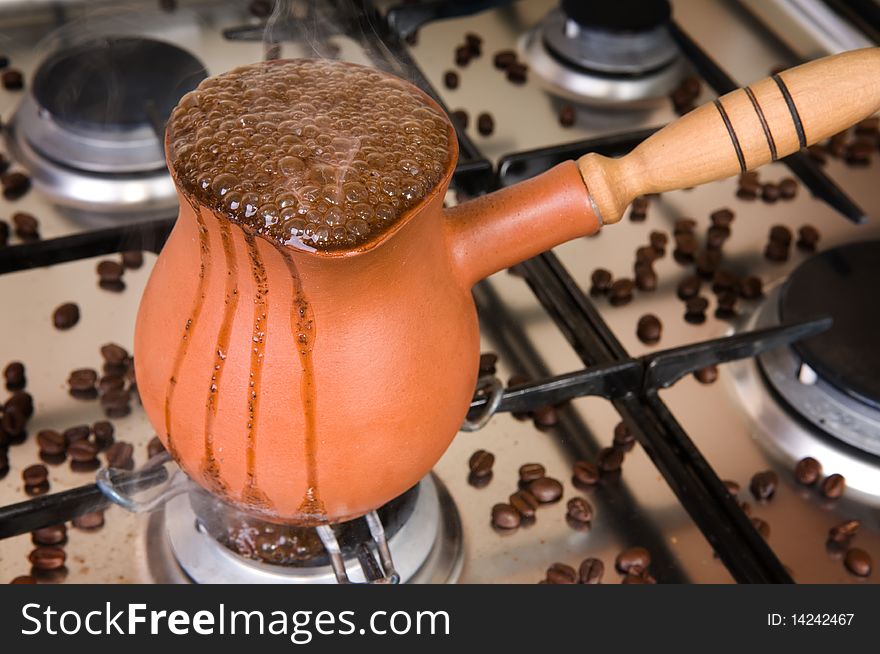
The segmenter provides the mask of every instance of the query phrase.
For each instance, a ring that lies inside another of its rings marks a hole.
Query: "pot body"
[[[438,460],[463,422],[476,382],[479,351],[478,326],[470,289],[454,265],[441,206],[448,179],[383,245],[348,257],[326,257],[270,243],[182,196],[179,219],[154,268],[140,306],[135,333],[136,376],[144,407],[165,446],[191,477],[229,502],[270,519],[308,524],[346,520],[375,509],[415,484]]]

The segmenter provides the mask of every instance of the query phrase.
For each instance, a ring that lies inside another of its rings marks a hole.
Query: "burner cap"
[[[880,408],[880,305],[876,300],[880,282],[880,240],[847,245],[818,254],[800,265],[789,277],[782,289],[779,311],[782,322],[794,322],[829,314],[835,323],[828,331],[795,344],[795,351],[819,376],[847,395],[876,408]]]
[[[202,64],[191,54],[171,44],[139,37],[119,37],[88,41],[56,52],[41,64],[34,77],[32,92],[39,106],[50,113],[58,122],[72,127],[107,130],[136,128],[141,126],[164,125],[173,108],[183,95],[196,87],[207,74]]]

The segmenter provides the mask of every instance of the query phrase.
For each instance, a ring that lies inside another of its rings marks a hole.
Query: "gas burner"
[[[9,146],[19,161],[30,171],[34,182],[55,204],[90,222],[107,222],[109,216],[123,214],[127,217],[172,216],[178,201],[165,165],[163,143],[165,122],[179,99],[208,75],[203,65],[194,56],[173,44],[137,37],[120,37],[92,40],[59,50],[46,59],[37,69],[30,90],[17,109],[8,127]]]
[[[742,328],[748,330],[825,315],[832,316],[834,323],[830,330],[797,343],[793,347],[776,349],[757,356],[757,361],[731,363],[735,388],[750,415],[761,428],[769,443],[793,461],[808,456],[818,458],[827,470],[844,474],[848,486],[871,496],[880,496],[880,387],[876,377],[880,362],[880,346],[872,332],[874,307],[871,294],[880,282],[880,272],[875,264],[880,256],[880,240],[842,246],[816,255],[802,264],[780,285],[773,288],[760,308]]]
[[[587,3],[574,0],[564,0],[559,8],[552,10],[541,23],[524,35],[519,46],[534,72],[544,81],[552,92],[588,104],[643,104],[669,94],[680,80],[683,70],[679,51],[667,29],[671,11],[667,0],[619,0],[613,3]]]
[[[328,528],[299,528],[262,522],[232,509],[198,488],[169,500],[163,511],[152,516],[148,537],[151,554],[150,565],[158,579],[171,582],[190,581],[200,583],[337,583],[337,576],[330,559],[337,555],[351,581],[362,582],[366,579],[362,566],[365,558],[374,563],[373,547],[367,546],[377,527],[369,516]],[[436,477],[429,475],[416,486],[372,514],[378,517],[400,581],[411,583],[453,583],[461,571],[463,549],[460,518],[448,492]],[[377,553],[382,559],[381,544]]]

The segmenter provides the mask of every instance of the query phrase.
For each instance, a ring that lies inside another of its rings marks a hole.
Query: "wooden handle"
[[[874,47],[842,53],[804,64],[727,94],[700,107],[668,125],[621,158],[611,159],[592,153],[581,157],[577,163],[596,209],[604,224],[617,222],[634,197],[699,185],[753,169],[787,155],[839,132],[880,110],[880,48]]]

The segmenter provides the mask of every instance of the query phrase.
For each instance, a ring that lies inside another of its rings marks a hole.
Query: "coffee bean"
[[[50,489],[50,485],[48,481],[46,481],[41,484],[31,486],[27,485],[24,488],[26,494],[31,497],[35,497],[46,494]]]
[[[754,498],[759,501],[767,501],[771,499],[775,493],[778,483],[778,475],[772,470],[758,472],[754,474],[750,482],[750,490]]]
[[[509,81],[514,84],[519,85],[525,84],[527,81],[527,75],[528,67],[524,64],[518,61],[509,65],[506,70],[506,76]]]
[[[792,232],[786,225],[775,225],[769,230],[768,239],[771,242],[779,243],[786,246],[790,245],[793,237]]]
[[[25,366],[20,362],[14,361],[6,365],[3,373],[7,390],[12,391],[20,390],[24,388],[26,384]]]
[[[533,412],[533,422],[537,429],[549,429],[558,424],[558,416],[556,408],[552,406],[543,406]]]
[[[662,330],[662,324],[656,316],[652,314],[646,314],[639,319],[636,332],[639,340],[646,344],[653,345],[660,341]]]
[[[710,214],[710,220],[713,226],[723,228],[729,228],[735,217],[734,212],[728,208],[723,208],[715,211]]]
[[[468,114],[465,110],[459,109],[454,111],[449,115],[454,125],[458,126],[460,131],[465,131],[467,128],[469,122],[469,118]]]
[[[627,574],[621,582],[623,584],[631,585],[632,584],[647,584],[654,583],[653,581],[641,574]]]
[[[9,407],[5,410],[0,421],[0,438],[5,442],[4,436],[14,441],[23,442],[26,435],[25,429],[27,420],[23,414],[18,409]]]
[[[739,493],[740,489],[740,485],[736,481],[730,480],[724,480],[722,483],[724,484],[728,492],[731,496],[735,496]]]
[[[665,232],[654,230],[649,235],[649,241],[651,246],[656,252],[658,257],[664,256],[666,246],[668,242],[668,236]]]
[[[717,307],[715,311],[715,317],[719,319],[726,320],[735,318],[737,314],[735,307],[738,299],[737,293],[733,291],[724,291],[717,296]]]
[[[65,303],[56,308],[53,314],[53,323],[56,328],[60,330],[65,330],[69,329],[78,323],[80,316],[79,307],[73,303]]]
[[[495,53],[493,60],[493,65],[498,69],[506,71],[509,66],[517,62],[517,55],[515,51],[511,50],[503,50]]]
[[[673,234],[676,238],[681,235],[688,234],[693,235],[697,223],[694,219],[688,218],[678,218],[674,224]]]
[[[730,232],[729,228],[713,226],[707,230],[706,237],[706,250],[715,251],[721,250],[725,242],[730,236]]]
[[[154,436],[148,443],[148,457],[152,458],[166,451],[161,441],[158,436]]]
[[[25,468],[22,472],[22,478],[26,486],[39,486],[47,482],[48,478],[48,470],[46,466],[42,464],[34,464]]]
[[[705,321],[705,312],[708,307],[708,301],[704,296],[697,295],[686,300],[685,304],[686,308],[684,317],[686,321],[692,324],[700,324]]]
[[[469,473],[467,479],[467,483],[474,488],[479,489],[487,487],[491,481],[494,475],[492,472],[491,472],[486,475],[482,476],[477,476],[472,473]]]
[[[601,560],[594,558],[587,558],[581,562],[578,573],[579,583],[584,584],[600,584],[604,574],[604,565]]]
[[[547,581],[552,584],[575,584],[578,580],[578,573],[570,566],[563,563],[554,563],[547,569],[546,576]]]
[[[451,70],[444,73],[444,84],[448,89],[453,90],[458,88],[459,84],[459,74]]]
[[[494,131],[494,120],[490,114],[486,112],[478,114],[477,121],[477,131],[484,136],[490,136]]]
[[[29,553],[28,558],[32,566],[40,570],[51,570],[61,568],[66,563],[66,553],[61,547],[55,546],[39,546]]]
[[[795,478],[797,482],[803,485],[812,485],[822,476],[822,466],[817,460],[811,457],[806,457],[797,462],[794,472]]]
[[[121,263],[111,260],[103,260],[96,265],[96,272],[101,280],[112,281],[118,281],[124,273],[124,269]]]
[[[768,523],[762,519],[757,517],[752,517],[751,521],[753,525],[756,530],[765,540],[769,538],[770,532],[770,527]]]
[[[612,306],[622,306],[627,304],[633,299],[634,287],[634,282],[626,278],[622,278],[614,281],[609,290],[609,301]]]
[[[697,296],[701,290],[702,282],[698,276],[694,275],[690,275],[682,280],[677,287],[677,296],[683,300],[688,300]]]
[[[486,353],[481,353],[479,363],[479,371],[481,375],[493,375],[496,371],[496,366],[498,359],[498,355],[491,352],[484,352]]]
[[[597,460],[599,469],[604,472],[615,472],[621,469],[624,458],[624,453],[619,449],[611,447],[607,447],[600,450],[597,456]]]
[[[618,554],[615,560],[615,566],[618,571],[624,574],[637,568],[639,572],[647,570],[651,562],[651,556],[647,549],[643,547],[632,547]]]
[[[629,217],[632,222],[640,222],[646,220],[649,202],[647,197],[643,196],[637,196],[632,202]]]
[[[800,250],[808,252],[814,252],[820,239],[820,235],[817,229],[810,225],[804,225],[798,229],[798,238],[796,245]]]
[[[612,286],[612,275],[610,271],[602,268],[597,268],[592,272],[590,293],[595,296],[607,294]]]
[[[33,414],[34,409],[32,396],[28,393],[23,391],[16,391],[10,396],[4,404],[4,411],[8,411],[12,410],[16,411],[25,419],[29,419]]]
[[[764,183],[761,188],[761,199],[766,203],[771,204],[779,200],[781,194],[778,185],[771,183]]]
[[[127,416],[131,411],[130,405],[131,397],[129,390],[120,389],[107,391],[101,398],[101,404],[106,416],[110,418],[119,418]]]
[[[99,288],[111,292],[120,293],[126,289],[126,283],[120,279],[100,279],[98,283]]]
[[[841,474],[832,474],[823,480],[820,487],[820,491],[823,496],[829,499],[839,499],[844,493],[846,484],[845,479]]]
[[[526,484],[537,479],[544,477],[546,473],[544,466],[538,463],[526,463],[519,467],[519,477],[520,481]]]
[[[787,200],[793,199],[797,195],[798,185],[797,181],[790,177],[786,177],[780,181],[778,188],[779,188],[779,193],[781,198]]]
[[[637,264],[635,278],[635,284],[638,289],[642,291],[648,292],[656,290],[658,281],[656,273],[649,264]]]
[[[635,444],[636,440],[635,436],[625,422],[621,421],[615,426],[614,430],[613,443],[614,447],[620,449],[625,452],[628,452],[632,450]]]
[[[574,106],[569,104],[565,104],[560,107],[558,120],[561,126],[566,127],[570,127],[574,125],[576,121],[576,112]]]
[[[493,505],[491,513],[493,526],[502,529],[512,529],[518,527],[521,523],[521,515],[512,505],[501,503]]]
[[[575,462],[573,468],[573,481],[582,485],[592,486],[599,482],[600,476],[598,467],[594,464],[587,461],[581,460]]]
[[[30,585],[37,584],[36,580],[33,576],[27,575],[21,575],[11,579],[13,580],[8,583],[16,585]]]
[[[846,553],[844,560],[844,564],[847,570],[856,576],[865,577],[871,576],[872,568],[872,561],[870,555],[865,551],[859,548],[851,548]]]
[[[840,544],[846,544],[856,536],[861,527],[861,521],[856,519],[852,519],[834,526],[829,531],[828,540]]]
[[[527,490],[520,490],[509,496],[509,502],[518,512],[524,519],[529,519],[534,518],[537,509],[540,504],[535,496]]]
[[[30,575],[35,578],[38,584],[59,584],[64,582],[69,574],[69,569],[65,566],[50,570],[40,570],[33,566],[30,568]]]
[[[712,384],[718,379],[718,370],[717,366],[712,365],[707,367],[699,369],[693,373],[695,378],[702,384]]]
[[[119,441],[110,446],[106,451],[107,464],[109,468],[128,470],[134,470],[133,450],[133,445],[123,441]],[[484,471],[480,476],[486,476]],[[491,461],[490,468],[489,472],[491,472]]]
[[[63,545],[67,540],[67,530],[65,524],[60,524],[44,527],[31,532],[32,542],[36,545]]]
[[[122,389],[125,385],[125,380],[121,377],[113,375],[104,375],[98,382],[98,389],[101,393],[105,393],[111,390],[115,390]]]
[[[12,215],[12,221],[15,233],[22,241],[29,242],[40,240],[39,224],[37,219],[31,214],[23,212],[17,212]]]
[[[128,250],[121,253],[121,261],[124,268],[133,270],[141,268],[143,264],[143,252],[139,250]]]
[[[721,257],[721,253],[717,251],[703,250],[695,257],[695,269],[696,273],[705,279],[711,279],[714,275],[720,263]]]
[[[114,442],[114,426],[108,421],[99,421],[93,424],[92,429],[95,445],[98,447],[99,451],[103,451],[109,448]]]
[[[675,242],[676,246],[672,253],[674,257],[679,263],[692,261],[699,248],[699,242],[695,235],[691,232],[682,232],[675,235]]]
[[[64,435],[55,430],[48,429],[38,432],[37,441],[39,448],[41,454],[51,455],[51,456],[64,454],[67,446],[67,440]]]
[[[88,425],[76,425],[65,430],[63,435],[68,444],[81,440],[87,439],[90,435],[91,431]]]
[[[561,483],[555,479],[548,477],[543,477],[532,481],[528,484],[527,489],[541,503],[549,503],[557,501],[563,495],[563,488]]]
[[[763,295],[763,284],[761,279],[755,276],[751,276],[741,280],[738,286],[739,295],[744,299],[749,300],[760,299]]]
[[[67,381],[70,391],[86,391],[94,389],[98,378],[97,372],[92,369],[83,368],[74,370],[70,374]]]
[[[0,184],[3,188],[3,196],[8,200],[13,201],[22,197],[31,187],[31,178],[20,172],[8,172],[0,176]]]
[[[771,241],[766,246],[764,252],[765,258],[769,261],[780,263],[787,261],[789,257],[789,246],[779,242]]]
[[[73,526],[82,530],[94,530],[104,526],[104,510],[99,510],[75,517],[72,521]]]
[[[8,69],[2,73],[2,85],[7,90],[21,90],[24,86],[24,78],[22,73],[16,69]]]
[[[95,461],[98,453],[97,446],[86,439],[81,439],[70,443],[66,450],[72,461],[84,463]]]
[[[576,522],[583,523],[587,523],[591,522],[593,515],[593,508],[587,500],[581,497],[573,497],[567,501],[567,517]]]
[[[469,64],[472,57],[471,49],[466,45],[461,45],[456,48],[454,52],[454,63],[460,67],[465,67]]]
[[[485,450],[480,449],[474,452],[469,459],[469,467],[472,474],[479,477],[485,476],[491,473],[495,458],[493,454]]]

